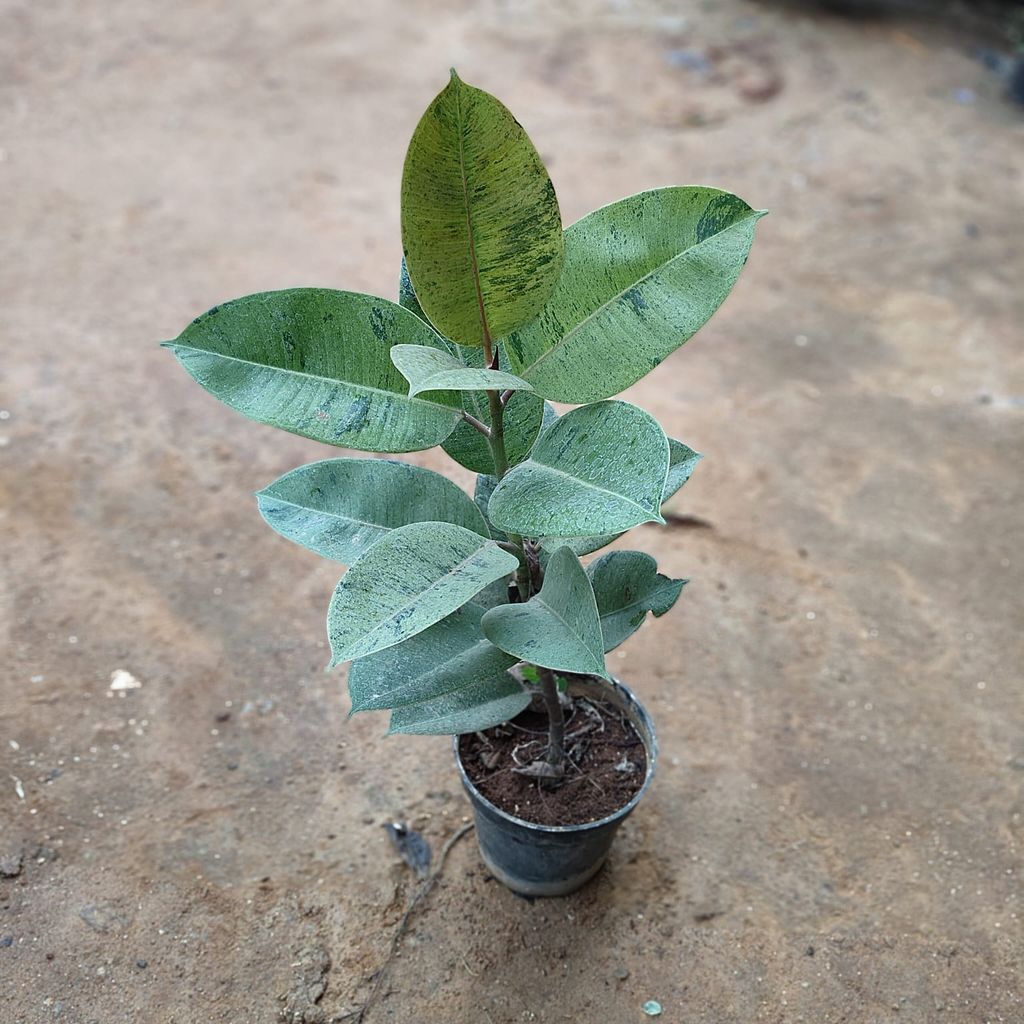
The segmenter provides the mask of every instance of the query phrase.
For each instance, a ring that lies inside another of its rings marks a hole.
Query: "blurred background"
[[[407,138],[451,66],[510,105],[548,162],[567,223],[623,195],[664,184],[710,183],[770,209],[733,296],[697,337],[626,394],[707,458],[674,502],[675,523],[629,534],[669,574],[693,579],[673,614],[646,625],[613,661],[655,715],[663,748],[659,779],[596,882],[568,900],[526,903],[488,878],[470,838],[455,847],[366,1021],[639,1021],[648,999],[673,1023],[1022,1021],[1020,885],[1024,766],[1021,534],[1024,109],[1012,99],[1023,21],[1020,3],[572,0],[176,3],[0,2],[0,477],[5,653],[0,674],[0,1002],[5,1022],[347,1021],[363,1005],[416,880],[392,852],[382,823],[403,818],[439,848],[468,815],[445,739],[385,737],[382,715],[348,720],[343,673],[325,674],[324,607],[342,569],[278,538],[261,523],[251,494],[287,470],[334,450],[245,421],[196,387],[158,345],[216,302],[260,290],[315,284],[395,296],[400,258],[398,187]],[[470,480],[438,450],[407,458]]]

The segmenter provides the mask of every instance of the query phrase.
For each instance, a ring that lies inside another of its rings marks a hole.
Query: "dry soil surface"
[[[438,885],[419,907],[367,1022],[640,1021],[651,999],[677,1024],[1018,1023],[1024,1019],[1020,887],[1024,767],[1021,671],[1022,184],[1024,125],[963,37],[909,23],[865,24],[741,3],[522,2],[22,3],[0,2],[0,312],[5,656],[0,696],[0,1015],[8,1023],[341,1021],[364,1002],[415,884],[381,825],[406,818],[439,849],[467,816],[444,738],[386,739],[381,716],[348,720],[343,673],[325,674],[324,608],[341,569],[273,535],[258,518],[251,492],[328,448],[245,421],[198,389],[157,344],[218,301],[259,290],[315,283],[394,295],[399,261],[398,186],[405,142],[451,65],[508,101],[548,159],[567,221],[627,193],[671,182],[715,183],[770,209],[736,292],[702,334],[627,394],[708,457],[672,506],[710,526],[638,529],[628,540],[692,582],[672,615],[647,625],[612,660],[655,714],[663,744],[659,778],[596,882],[568,900],[525,902],[487,877],[470,835],[453,847]],[[409,458],[432,468],[451,468],[437,451]],[[111,690],[118,671],[141,685]]]

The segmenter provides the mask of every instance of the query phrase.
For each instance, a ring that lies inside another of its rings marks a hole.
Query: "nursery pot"
[[[529,897],[566,895],[580,888],[598,872],[607,857],[615,832],[648,790],[655,771],[657,743],[653,725],[646,711],[629,689],[617,679],[610,681],[592,678],[574,681],[569,686],[570,695],[604,700],[622,710],[644,744],[647,764],[644,783],[629,802],[612,814],[593,822],[563,826],[548,826],[525,821],[498,808],[481,794],[467,775],[459,753],[458,736],[454,738],[455,759],[462,782],[474,810],[476,835],[482,858],[494,876],[514,892]]]

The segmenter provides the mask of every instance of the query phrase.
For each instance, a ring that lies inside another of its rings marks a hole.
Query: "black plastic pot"
[[[459,754],[458,737],[454,738],[455,759],[461,779],[474,810],[477,840],[483,860],[496,878],[515,892],[528,896],[562,896],[578,890],[597,873],[607,857],[615,832],[648,790],[656,768],[657,742],[653,725],[646,711],[628,688],[617,679],[609,682],[597,678],[572,682],[569,692],[574,696],[586,696],[607,701],[619,707],[634,726],[645,746],[647,765],[643,786],[626,805],[603,819],[579,825],[549,826],[524,821],[496,807],[478,791],[466,773]]]

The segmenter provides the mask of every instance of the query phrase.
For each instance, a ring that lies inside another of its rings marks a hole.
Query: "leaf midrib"
[[[410,396],[433,390],[470,391],[503,390],[512,390],[534,392],[535,390],[531,384],[505,371],[459,366],[434,372],[416,383],[410,382]],[[471,384],[457,386],[450,383],[446,385],[430,384],[440,377],[453,374],[483,374],[485,383],[490,380],[492,388],[482,387]]]
[[[550,613],[557,621],[563,625],[568,633],[577,640],[587,654],[591,656],[594,665],[599,666],[602,670],[606,670],[602,659],[597,659],[593,657],[593,652],[585,640],[570,624],[563,616],[542,598],[540,593],[534,599],[538,605]],[[597,610],[595,601],[595,612]],[[599,614],[597,619],[600,620]]]
[[[517,661],[517,657],[504,652],[483,637],[430,671],[415,677],[417,681],[439,676],[443,676],[445,672],[451,671],[450,666],[467,659],[481,647],[490,647],[510,658],[509,666],[496,675],[506,674]],[[408,708],[460,692],[480,682],[479,678],[471,678],[466,681],[458,682],[446,689],[436,691],[425,697],[420,697],[397,704],[388,704],[388,709]]]
[[[417,724],[429,725],[432,729],[440,723],[447,723],[452,719],[465,712],[482,709],[511,699],[518,696],[515,692],[505,692],[507,693],[489,697],[464,709],[446,714],[439,714],[417,720]],[[405,711],[421,706],[417,704],[412,704],[390,710],[397,711]],[[521,687],[521,695],[528,697],[526,689]],[[398,730],[397,734],[402,734],[405,730]],[[424,701],[419,704],[424,704],[429,701]],[[467,689],[470,684],[462,689]],[[392,734],[389,728],[389,735]]]
[[[412,523],[405,523],[400,526],[390,526],[360,519],[353,516],[346,516],[309,505],[303,505],[289,499],[280,497],[268,491],[259,491],[256,498],[271,499],[281,504],[300,510],[315,513],[344,523],[375,528],[385,532],[393,532]],[[462,527],[474,533],[479,532],[470,527]],[[477,534],[489,540],[494,539],[485,534]],[[482,525],[486,528],[486,523],[481,512]],[[449,525],[462,526],[458,523],[451,523]],[[429,520],[417,520],[413,522],[425,522]]]
[[[535,459],[530,459],[529,462],[547,471],[575,482],[593,490],[606,494],[618,499],[623,503],[645,513],[648,517],[647,521],[658,522],[658,517],[651,514],[648,509],[626,496],[561,470]],[[587,534],[586,536],[602,536],[605,534]]]
[[[455,92],[456,108],[456,119],[458,130],[460,176],[463,188],[463,196],[467,227],[471,268],[477,303],[482,337],[490,345],[490,330],[483,298],[476,252],[473,221],[469,197],[468,175],[466,170],[462,107],[461,103],[463,84],[460,80]]]
[[[376,634],[389,622],[408,609],[413,607],[434,589],[456,574],[489,546],[500,552],[502,551],[495,542],[488,538],[482,538],[486,542],[479,546],[468,556],[455,565],[442,576],[423,590],[418,592],[411,600],[388,613],[385,618],[378,620],[377,624],[362,636],[364,640]],[[454,526],[455,524],[440,524]],[[437,621],[445,616],[441,615]],[[377,653],[372,650],[368,653]],[[494,579],[501,578],[497,575]]]
[[[216,351],[176,342],[166,343],[171,350],[182,349],[190,352],[213,356],[217,358],[250,366],[334,385],[338,385],[388,397],[421,404],[439,410],[450,411],[455,419],[461,418],[461,412],[457,407],[445,405],[398,392],[345,380],[313,374],[224,354]]]
[[[649,601],[645,604],[640,598],[628,604],[602,612],[599,610],[599,618],[603,619],[607,618],[637,609],[643,608],[645,612],[653,612],[649,598],[652,593],[656,593],[665,588],[666,584],[680,583],[686,581],[673,580],[666,577],[666,581],[657,583],[656,587],[645,591]]]

